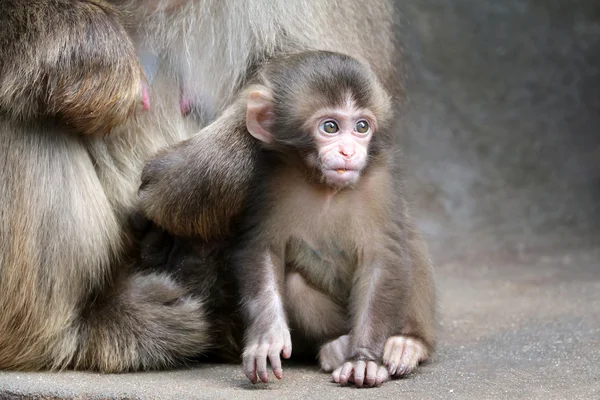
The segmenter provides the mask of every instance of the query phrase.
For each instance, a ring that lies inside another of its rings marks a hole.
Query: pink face
[[[339,109],[325,110],[311,119],[313,137],[317,146],[320,167],[327,184],[337,187],[344,187],[357,183],[361,173],[367,163],[369,143],[375,130],[375,118],[370,112],[349,107],[345,109]]]

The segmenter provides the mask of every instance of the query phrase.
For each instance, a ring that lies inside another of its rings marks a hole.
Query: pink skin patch
[[[189,114],[191,112],[192,108],[192,102],[189,96],[184,93],[181,94],[180,103],[180,110],[182,115],[185,116]]]
[[[149,86],[144,82],[142,82],[141,87],[141,101],[143,109],[147,111],[151,108],[150,107]]]

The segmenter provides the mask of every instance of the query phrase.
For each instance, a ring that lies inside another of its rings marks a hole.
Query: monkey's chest
[[[331,297],[343,302],[348,297],[357,261],[356,252],[345,250],[349,247],[343,243],[332,241],[307,241],[297,238],[292,238],[286,247],[285,264],[286,272],[298,272],[313,286]]]

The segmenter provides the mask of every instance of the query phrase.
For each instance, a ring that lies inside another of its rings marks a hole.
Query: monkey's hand
[[[41,0],[33,1],[7,0],[1,5],[0,26],[0,109],[14,118],[25,119],[35,119],[41,116],[55,118],[80,133],[93,134],[106,134],[115,126],[124,122],[138,105],[145,106],[147,101],[142,84],[142,72],[133,43],[122,24],[117,10],[102,0],[87,1],[75,0]]]
[[[388,338],[385,344],[384,351],[383,362],[386,367],[388,372],[391,377],[399,377],[407,375],[415,369],[420,362],[428,359],[428,352],[427,348],[423,342],[417,338],[402,336],[393,336]]]
[[[279,379],[283,377],[280,355],[287,359],[291,357],[292,347],[291,338],[289,330],[285,323],[281,323],[272,325],[266,332],[254,334],[251,331],[243,355],[243,366],[245,374],[253,384],[258,382],[257,376],[264,383],[268,383],[267,358],[268,358],[274,375]]]
[[[346,385],[349,383],[354,383],[356,387],[371,387],[378,386],[389,379],[389,374],[386,367],[374,360],[351,360],[345,362],[342,366],[336,369],[332,374],[333,381],[342,385]]]

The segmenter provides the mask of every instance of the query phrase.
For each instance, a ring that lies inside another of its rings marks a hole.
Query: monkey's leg
[[[413,266],[413,272],[411,288],[410,303],[407,314],[407,320],[401,334],[413,336],[421,339],[426,346],[429,354],[431,354],[435,348],[436,342],[436,316],[437,312],[436,295],[436,289],[434,281],[434,271],[425,242],[410,222],[407,227],[407,232],[409,252]]]
[[[349,356],[350,335],[344,335],[327,343],[321,347],[319,354],[319,360],[322,370],[326,372],[330,372],[342,366],[344,362]]]
[[[323,339],[337,336],[349,331],[347,312],[324,293],[309,285],[301,274],[296,272],[291,272],[286,275],[286,308],[292,327],[298,329],[304,336],[320,343]],[[349,335],[344,335],[330,342],[321,347],[318,357],[321,367],[324,371],[329,372],[341,365],[348,355]]]
[[[432,353],[435,347],[435,319],[436,311],[433,269],[425,244],[413,226],[405,204],[402,201],[403,211],[396,215],[397,220],[390,224],[379,239],[374,242],[380,243],[365,253],[357,272],[356,282],[353,287],[351,307],[354,318],[354,327],[351,334],[351,357],[344,365],[333,373],[334,381],[344,384],[352,380],[359,386],[364,383],[368,385],[380,383],[380,379],[387,380],[389,375],[399,376],[407,374]],[[378,367],[378,363],[385,363],[384,371]],[[385,358],[386,344],[390,354]],[[393,299],[388,298],[392,292],[396,295]],[[402,368],[398,368],[401,362],[405,364]],[[396,365],[392,368],[392,360]]]
[[[435,298],[435,289],[433,281],[433,270],[425,244],[420,236],[412,225],[408,223],[407,243],[413,267],[412,281],[410,286],[411,294],[409,298],[405,324],[401,330],[401,335],[389,337],[385,344],[383,361],[390,375],[395,378],[410,374],[422,361],[427,360],[435,347],[435,315],[436,311]],[[410,217],[406,216],[407,222]]]
[[[99,370],[103,372],[116,372],[167,368],[177,365],[184,359],[199,355],[209,344],[208,324],[202,301],[189,295],[187,291],[167,274],[147,273],[134,273],[136,274],[116,276],[124,282],[111,288],[105,288],[105,292],[82,314],[83,319],[80,328],[80,348],[73,362],[73,368]]]
[[[387,338],[400,327],[404,313],[404,305],[412,294],[407,288],[406,276],[411,276],[412,265],[407,253],[405,236],[395,222],[390,221],[389,226],[383,226],[378,236],[373,235],[370,247],[363,248],[352,284],[350,299],[350,310],[352,318],[352,329],[350,333],[350,346],[349,355],[344,364],[332,373],[334,381],[343,385],[353,381],[357,387],[378,385],[389,378],[388,370],[383,364],[384,345]]]
[[[0,118],[0,205],[0,358],[0,368],[25,370],[56,369],[72,367],[112,372],[168,366],[181,357],[197,354],[206,342],[206,327],[202,317],[202,305],[200,301],[189,297],[174,281],[163,275],[128,275],[123,268],[118,275],[113,267],[124,247],[121,227],[97,177],[94,164],[82,142],[83,138],[73,135],[51,122],[26,125]]]
[[[385,345],[383,360],[388,369],[390,376],[397,377],[407,375],[415,369],[420,362],[427,360],[434,350],[436,341],[435,332],[435,316],[436,312],[434,278],[432,265],[424,242],[411,223],[407,223],[407,243],[413,267],[412,281],[409,288],[410,294],[404,325],[398,334],[388,338]],[[409,222],[409,216],[405,217]]]
[[[349,331],[348,318],[347,313],[343,308],[324,293],[309,285],[301,274],[296,272],[291,272],[286,275],[285,303],[288,316],[293,327],[299,330],[307,337],[317,340],[322,343],[323,338],[329,338],[341,335]]]

